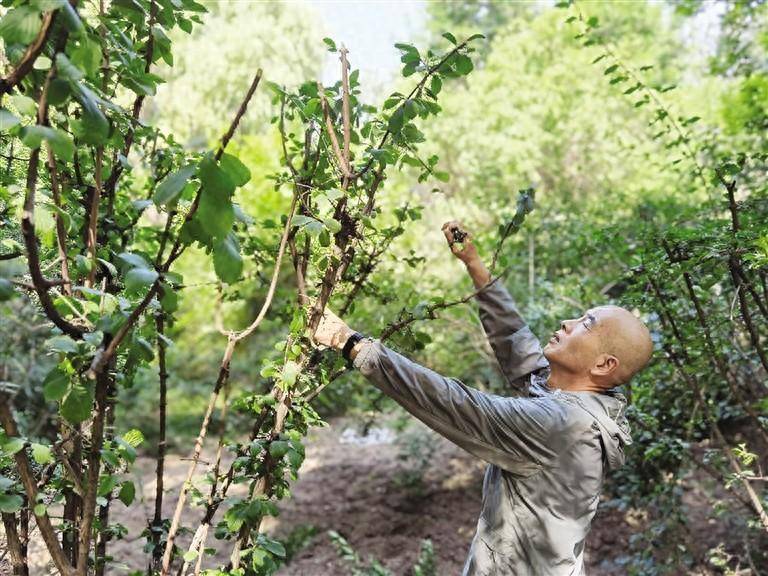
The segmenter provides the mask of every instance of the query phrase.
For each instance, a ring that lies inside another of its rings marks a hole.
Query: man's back
[[[551,392],[534,384],[531,388],[534,394],[540,390],[537,400],[551,405],[562,416],[562,426],[552,435],[549,447],[554,454],[547,464],[510,471],[491,464],[487,469],[483,485],[483,504],[474,540],[463,572],[465,576],[508,575],[577,575],[583,573],[585,539],[597,508],[604,477],[603,443],[614,457],[620,458],[620,446],[590,412],[606,414],[601,420],[611,420],[600,404],[608,404],[613,414],[619,417],[624,405],[620,399],[596,399],[592,393],[575,393]]]

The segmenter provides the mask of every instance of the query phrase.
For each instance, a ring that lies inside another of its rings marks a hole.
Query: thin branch
[[[168,376],[166,362],[165,321],[164,315],[162,311],[156,315],[156,324],[158,359],[159,396],[159,424],[156,465],[156,486],[154,508],[154,514],[152,522],[153,531],[152,540],[154,545],[153,550],[153,567],[158,568],[160,564],[161,556],[160,540],[162,525],[162,509],[164,493],[164,468],[166,448],[166,417],[167,395],[167,380]]]
[[[348,76],[349,68],[349,64],[347,60],[348,51],[344,45],[340,51],[342,86],[342,108],[343,130],[343,158],[345,170],[347,175],[351,174],[350,151],[351,129],[350,100],[350,89]]]
[[[8,77],[0,80],[0,94],[10,93],[13,89],[32,69],[36,60],[41,53],[48,38],[52,30],[54,21],[56,17],[56,10],[52,10],[44,14],[41,27],[36,38],[27,48],[18,65]]]
[[[96,151],[94,178],[95,186],[91,198],[91,202],[88,210],[89,218],[89,222],[87,236],[87,249],[89,253],[91,262],[91,268],[85,282],[85,286],[89,288],[93,286],[94,281],[97,268],[97,233],[99,206],[102,193],[102,177],[103,147],[99,146]]]
[[[77,564],[77,576],[87,576],[90,547],[93,535],[92,530],[95,514],[101,464],[101,451],[104,441],[104,429],[107,407],[107,400],[110,376],[106,370],[98,373],[95,395],[95,406],[91,428],[91,440],[87,458],[88,464],[85,495],[83,501],[79,538],[79,546]]]
[[[163,275],[169,270],[171,265],[183,252],[185,248],[181,245],[181,235],[179,234],[176,239],[167,260],[160,268],[160,274],[151,286],[144,298],[132,312],[112,339],[107,347],[95,355],[88,371],[88,377],[93,379],[113,356],[122,342],[138,319],[143,313],[159,290]],[[228,130],[223,137],[215,157],[218,161],[232,137],[258,85],[263,71],[259,69]],[[199,203],[201,192],[201,188],[197,193],[190,210],[185,217],[185,222],[191,220]],[[165,229],[170,235],[170,225]]]
[[[404,106],[406,101],[410,100],[413,96],[423,89],[430,77],[437,71],[456,53],[467,45],[468,40],[459,44],[447,54],[437,63],[428,69],[426,73],[419,82],[393,112]],[[353,174],[353,179],[357,179],[366,173],[371,167],[375,158],[371,156],[364,166],[358,171]],[[387,129],[380,140],[377,149],[381,149],[391,135],[390,129]]]
[[[194,475],[211,418],[214,409],[221,389],[229,378],[229,367],[236,343],[234,338],[230,336],[221,362],[215,386],[210,395],[209,400],[200,430],[195,442],[191,463],[188,469],[186,478],[182,485],[167,537],[161,567],[161,576],[165,576],[169,574],[175,538],[180,524],[181,516],[186,501],[186,497]]]
[[[66,246],[67,233],[64,227],[64,223],[62,217],[63,208],[62,206],[55,157],[50,144],[46,142],[47,152],[47,164],[51,186],[52,196],[56,210],[54,216],[56,231],[57,246],[61,263],[61,272],[64,283],[63,291],[68,296],[72,296],[72,290]]]
[[[58,571],[64,576],[75,576],[74,570],[65,556],[54,529],[47,511],[43,511],[42,515],[35,515],[36,521],[45,544]],[[34,476],[25,449],[21,449],[14,456],[17,468],[29,502],[36,503],[38,494]],[[11,398],[3,393],[0,397],[0,423],[9,437],[19,437],[15,421],[11,412]]]
[[[339,144],[337,135],[330,114],[329,106],[325,96],[325,92],[322,84],[318,83],[318,92],[322,109],[327,133],[331,142],[333,151],[343,176],[344,180],[348,181],[352,176],[349,171],[345,161]]]

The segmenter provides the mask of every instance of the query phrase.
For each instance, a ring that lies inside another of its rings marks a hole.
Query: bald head
[[[653,350],[653,344],[649,330],[643,322],[629,311],[624,308],[613,305],[604,305],[593,309],[598,322],[601,343],[604,353],[615,356],[619,363],[615,376],[614,385],[618,385],[626,383],[643,368],[647,365],[651,358]]]

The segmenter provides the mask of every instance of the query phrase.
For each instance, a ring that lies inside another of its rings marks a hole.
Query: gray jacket
[[[584,575],[584,546],[592,518],[596,511],[605,473],[624,464],[623,446],[632,443],[625,414],[626,399],[619,393],[567,392],[547,387],[549,366],[536,337],[522,319],[508,291],[499,280],[485,287],[477,296],[482,324],[513,395],[507,398],[475,390],[456,379],[443,376],[412,361],[371,338],[365,339],[353,364],[380,389],[432,429],[489,463],[484,479],[482,509],[463,576],[529,576],[558,575]]]

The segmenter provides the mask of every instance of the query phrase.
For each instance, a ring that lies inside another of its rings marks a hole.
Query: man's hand
[[[314,333],[313,338],[316,344],[323,345],[341,350],[346,342],[347,339],[353,332],[346,323],[337,316],[326,306],[320,322]]]
[[[476,248],[472,242],[472,234],[464,228],[459,221],[452,220],[443,224],[442,229],[452,253],[465,264],[476,288],[480,288],[486,285],[490,281],[491,277],[490,273],[481,260]]]
[[[472,234],[464,228],[459,221],[452,220],[443,224],[442,229],[452,253],[466,265],[480,259],[476,248],[472,242]]]

